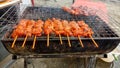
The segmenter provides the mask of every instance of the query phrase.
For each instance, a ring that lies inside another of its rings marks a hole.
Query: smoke
[[[87,12],[88,14],[97,15],[98,16],[107,23],[108,23],[108,17],[107,12],[108,14],[106,6],[104,3],[100,2],[94,2],[91,0],[76,0],[72,6],[70,7],[79,7],[83,10]]]

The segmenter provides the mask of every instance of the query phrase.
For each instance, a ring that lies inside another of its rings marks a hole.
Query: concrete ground
[[[28,62],[27,67],[28,68],[84,68],[85,66],[84,67],[85,61],[85,59],[83,58],[34,58],[32,59],[28,59],[27,64]],[[4,63],[9,62],[9,63],[12,62],[10,59],[12,55],[10,55],[1,63],[0,64],[1,64],[0,67],[1,68],[5,68],[3,67],[7,68],[20,68],[24,68],[24,59],[22,58],[17,60],[11,65],[10,66],[10,67],[9,66],[7,63],[8,66],[4,65]],[[111,67],[111,63],[108,63],[101,60],[97,58],[96,65],[95,63],[96,68],[110,68]],[[87,65],[88,63],[91,65],[88,65],[88,68],[92,68],[92,66],[90,66],[95,64],[93,63],[88,60],[88,61]]]
[[[82,58],[38,58],[40,59],[36,58],[38,59],[30,59],[28,65],[27,64],[28,68],[85,68],[83,67],[84,61],[84,59]],[[120,23],[120,1],[118,0],[100,0],[105,3],[108,9],[109,13],[109,15],[113,17],[114,19]],[[63,2],[63,0],[57,0],[55,1],[56,0],[51,0],[51,2],[48,0],[35,0],[36,5],[39,6],[43,5],[47,6],[51,6],[55,7],[57,6],[61,6],[61,3],[64,7],[67,3],[67,6],[70,6],[72,4],[72,0],[64,0],[66,2]],[[101,60],[97,58],[96,68],[109,68],[111,67],[111,63],[108,63]],[[15,61],[16,62],[9,67],[10,68],[23,68],[24,66],[23,61],[24,63],[24,59],[17,59],[19,60]],[[7,58],[0,63],[0,68],[3,68],[5,63],[9,62],[11,60],[11,56],[10,54]],[[113,68],[120,68],[119,65],[120,67],[120,59],[119,57],[119,61],[115,61],[113,62],[114,66]],[[97,1],[99,0],[94,0]],[[40,2],[43,1],[45,2]]]

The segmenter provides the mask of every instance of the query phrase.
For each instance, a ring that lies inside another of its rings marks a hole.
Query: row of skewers
[[[66,7],[65,6],[61,8],[64,10],[64,11],[69,13],[73,15],[83,15],[88,16],[88,12],[79,8],[80,7],[70,7],[72,8]]]
[[[33,50],[35,47],[36,37],[38,37],[42,36],[42,34],[46,35],[47,37],[47,47],[49,47],[49,36],[52,34],[56,34],[54,35],[59,36],[60,40],[60,43],[63,44],[62,39],[61,35],[62,36],[67,36],[69,47],[71,47],[70,39],[69,36],[79,37],[78,38],[80,42],[82,48],[83,47],[85,46],[83,44],[80,37],[90,37],[97,48],[98,46],[97,44],[92,37],[93,32],[91,28],[86,24],[85,23],[84,21],[72,21],[62,20],[54,18],[50,19],[47,19],[45,22],[41,20],[37,20],[37,21],[25,19],[20,20],[20,21],[16,27],[13,31],[11,35],[12,38],[14,38],[14,40],[12,44],[11,48],[13,48],[18,37],[25,37],[24,41],[22,45],[22,47],[24,47],[27,39],[29,37],[35,36],[34,37],[32,48]]]

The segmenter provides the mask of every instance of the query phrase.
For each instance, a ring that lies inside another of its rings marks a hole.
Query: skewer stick
[[[49,47],[49,33],[47,36],[47,47]]]
[[[67,36],[69,47],[71,47],[70,39],[68,33]]]
[[[79,41],[82,47],[84,47],[84,46],[80,37],[79,35],[78,37]]]
[[[34,49],[35,48],[36,36],[34,38],[32,49]]]
[[[97,43],[95,41],[91,35],[90,36],[90,37],[97,48],[98,47],[99,47]]]
[[[16,42],[18,36],[16,36],[12,44],[11,48],[13,48],[15,46],[15,42]]]
[[[63,44],[61,36],[61,34],[59,34],[60,42],[62,44]]]
[[[24,47],[28,36],[27,34],[22,45],[22,47]]]

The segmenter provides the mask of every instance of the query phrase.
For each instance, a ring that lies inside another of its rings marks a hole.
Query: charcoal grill
[[[5,15],[1,17],[2,23],[1,25],[5,25],[12,24],[8,27],[10,28],[4,33],[4,35],[1,40],[5,48],[11,53],[15,55],[72,55],[89,55],[104,54],[109,52],[116,48],[120,41],[120,38],[118,34],[117,33],[119,30],[112,25],[114,28],[110,27],[110,25],[104,21],[97,15],[89,15],[87,16],[83,15],[75,16],[63,11],[61,8],[43,7],[28,7],[22,12],[24,13],[18,14],[21,12],[15,11],[15,12],[12,10],[8,10],[8,11]],[[69,47],[68,45],[67,38],[63,36],[62,35],[63,45],[61,45],[59,41],[59,37],[53,36],[55,35],[50,36],[50,45],[49,47],[45,46],[47,45],[46,40],[47,42],[47,37],[43,35],[41,37],[37,37],[35,48],[35,49],[30,48],[32,47],[34,37],[28,38],[25,45],[25,48],[21,48],[22,44],[24,40],[24,38],[18,38],[15,44],[15,47],[13,48],[11,48],[13,41],[15,39],[11,38],[11,34],[13,30],[15,25],[19,22],[20,19],[31,19],[36,20],[40,19],[45,20],[49,18],[49,19],[54,18],[58,18],[63,20],[74,21],[72,20],[77,21],[84,20],[86,24],[87,24],[91,27],[94,32],[93,36],[92,36],[98,45],[99,46],[98,48],[94,46],[94,44],[91,39],[92,38],[87,38],[81,37],[82,43],[83,41],[84,48],[80,46],[80,44],[78,38],[74,37],[70,37],[70,39],[72,47]],[[112,24],[116,21],[111,21],[111,17],[109,23],[113,22],[112,23]],[[17,14],[18,16],[15,15]]]

